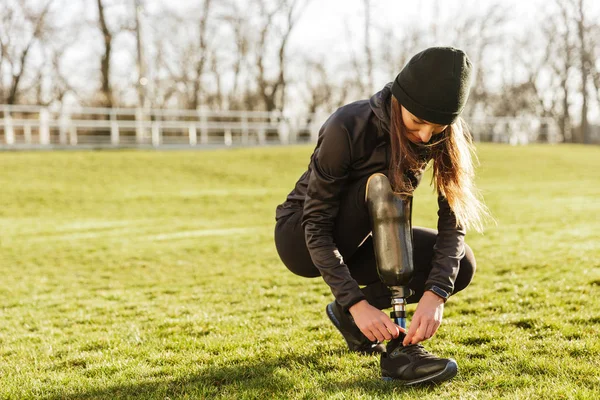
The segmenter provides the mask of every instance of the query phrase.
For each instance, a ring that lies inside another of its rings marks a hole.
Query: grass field
[[[434,387],[408,389],[379,380],[378,358],[347,354],[343,340],[325,317],[324,308],[333,296],[321,279],[296,278],[279,261],[273,243],[274,211],[306,167],[311,147],[293,147],[191,152],[86,152],[0,153],[0,398],[96,399],[131,398],[155,399],[194,398],[331,398],[474,399],[501,398],[600,398],[600,147],[551,146],[516,147],[481,145],[478,183],[498,224],[490,226],[484,235],[468,234],[467,241],[475,251],[479,269],[471,286],[448,302],[440,332],[425,345],[432,353],[457,359],[460,371],[453,381]],[[415,198],[414,224],[435,227],[435,198],[425,178]]]

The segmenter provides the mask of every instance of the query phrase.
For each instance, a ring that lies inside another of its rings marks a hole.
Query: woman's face
[[[443,125],[435,124],[422,120],[411,113],[401,105],[402,119],[407,131],[406,134],[408,139],[413,143],[420,144],[429,142],[432,136],[443,132],[449,125]]]

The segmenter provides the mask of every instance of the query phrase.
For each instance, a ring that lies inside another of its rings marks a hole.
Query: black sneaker
[[[382,379],[388,381],[398,381],[406,385],[412,385],[424,383],[439,383],[451,379],[457,374],[458,368],[456,361],[451,359],[438,358],[429,353],[419,344],[404,346],[398,338],[388,342],[387,348],[387,352],[382,354],[380,363],[382,374]]]
[[[365,336],[355,324],[351,316],[346,312],[334,301],[326,306],[326,312],[328,317],[344,338],[350,351],[365,354],[376,354],[385,352],[385,347],[382,343],[372,342]]]

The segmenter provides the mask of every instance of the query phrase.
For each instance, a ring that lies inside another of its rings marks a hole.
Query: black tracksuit
[[[389,308],[389,291],[378,279],[372,242],[369,234],[371,230],[367,208],[364,200],[366,181],[374,172],[388,175],[391,149],[389,136],[390,132],[391,83],[369,100],[358,101],[339,108],[323,125],[307,171],[300,178],[284,203],[276,208],[275,244],[282,261],[295,274],[310,277],[321,276],[330,287],[337,301],[346,309],[363,299],[380,308]],[[415,273],[409,286],[416,292],[408,301],[417,302],[424,291],[434,284],[452,294],[469,285],[475,270],[475,262],[472,252],[464,242],[465,230],[456,226],[456,219],[445,198],[438,195],[438,231],[415,227],[413,231],[414,259]],[[419,184],[422,174],[409,176],[415,187]],[[429,159],[428,150],[422,149],[419,154],[424,161]],[[359,284],[367,286],[361,290]]]

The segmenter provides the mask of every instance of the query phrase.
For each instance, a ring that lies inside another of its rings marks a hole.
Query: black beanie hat
[[[392,88],[393,95],[406,109],[419,118],[432,123],[443,125],[452,124],[463,110],[469,94],[472,65],[466,54],[461,50],[451,47],[431,47],[415,55],[401,71],[394,81]]]

